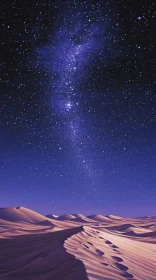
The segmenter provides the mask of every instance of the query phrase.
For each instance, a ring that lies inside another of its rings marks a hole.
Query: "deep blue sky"
[[[50,213],[56,214],[82,212],[87,215],[93,213],[110,214],[125,216],[136,216],[155,215],[156,183],[156,61],[155,53],[156,45],[156,17],[154,1],[143,1],[139,3],[135,1],[73,1],[32,1],[13,1],[11,7],[7,5],[5,0],[1,4],[0,59],[1,68],[0,79],[0,141],[0,207],[17,206],[24,206],[45,214]]]

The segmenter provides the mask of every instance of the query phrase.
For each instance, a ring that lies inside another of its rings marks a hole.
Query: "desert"
[[[47,280],[51,279],[66,280],[70,279],[109,280],[131,279],[140,280],[156,280],[156,272],[155,268],[156,262],[156,217],[128,218],[110,215],[106,216],[96,214],[87,217],[81,214],[67,214],[59,216],[51,214],[45,216],[24,207],[17,207],[13,208],[0,208],[0,279],[5,280],[26,280],[30,279],[37,280]]]

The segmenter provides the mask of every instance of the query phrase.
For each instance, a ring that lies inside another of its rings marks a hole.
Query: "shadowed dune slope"
[[[88,280],[86,272],[85,267],[81,261],[74,258],[74,256],[66,252],[65,248],[63,247],[64,241],[72,235],[77,233],[82,230],[80,227],[78,228],[65,230],[57,232],[42,234],[19,236],[13,239],[0,239],[0,246],[1,250],[0,259],[0,280],[26,280],[30,279],[35,280],[47,280],[51,279],[60,280]]]

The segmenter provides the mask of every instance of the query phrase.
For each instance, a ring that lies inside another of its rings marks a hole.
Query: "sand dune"
[[[75,216],[70,214],[64,214],[66,215],[59,216],[57,219],[61,221],[70,220],[76,219],[75,218]]]
[[[37,212],[31,210],[23,207],[19,207],[15,208],[0,208],[0,219],[15,222],[21,222],[21,221],[29,223],[38,223],[43,221],[46,220],[46,217],[42,215],[37,213]]]
[[[106,216],[110,219],[117,220],[122,220],[123,218],[119,216],[110,215]]]
[[[52,279],[57,280],[81,280],[85,279],[94,280],[118,280],[122,279],[147,280],[156,280],[156,275],[155,265],[156,263],[156,221],[155,217],[137,218],[138,219],[124,218],[110,215],[106,217],[98,214],[87,217],[81,214],[68,214],[60,216],[48,215],[46,217],[26,208],[21,207],[19,208],[0,208],[0,280],[26,280],[30,279],[35,280],[47,280]]]
[[[97,214],[96,215],[88,216],[88,218],[89,218],[96,221],[101,222],[111,223],[111,221],[109,217],[104,216]]]
[[[86,223],[90,222],[89,223],[91,222],[92,224],[93,220],[88,217],[85,216],[81,214],[73,214],[75,217],[75,221],[83,223],[85,222]]]
[[[132,225],[134,224],[123,224],[121,225],[122,224],[118,225],[107,227],[107,229],[115,231],[126,231],[130,229],[131,228],[136,227]]]
[[[45,216],[48,218],[52,219],[56,219],[60,216],[49,214]]]
[[[15,208],[1,208],[0,211],[0,219],[1,219],[14,222],[15,221],[24,221],[28,223],[32,223],[32,222],[31,218],[26,215],[19,210],[21,209]]]

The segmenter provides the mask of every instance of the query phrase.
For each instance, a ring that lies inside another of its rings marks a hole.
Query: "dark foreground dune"
[[[64,215],[59,217],[54,215],[49,215],[46,217],[28,209],[22,207],[14,208],[0,209],[0,280],[48,280],[52,279],[57,280],[81,280],[85,279],[96,280],[118,280],[122,279],[147,280],[156,280],[156,217],[147,217],[134,219],[111,216],[94,215],[87,217],[81,214]]]
[[[58,232],[39,234],[26,235],[14,237],[13,239],[0,239],[0,279],[13,280],[25,280],[32,279],[36,280],[49,279],[71,280],[73,279],[77,280],[81,279],[84,280],[88,279],[84,264],[79,260],[74,257],[74,255],[68,253],[65,249],[63,245],[65,240],[71,236],[78,233],[82,228],[75,228],[73,229],[63,230]]]

